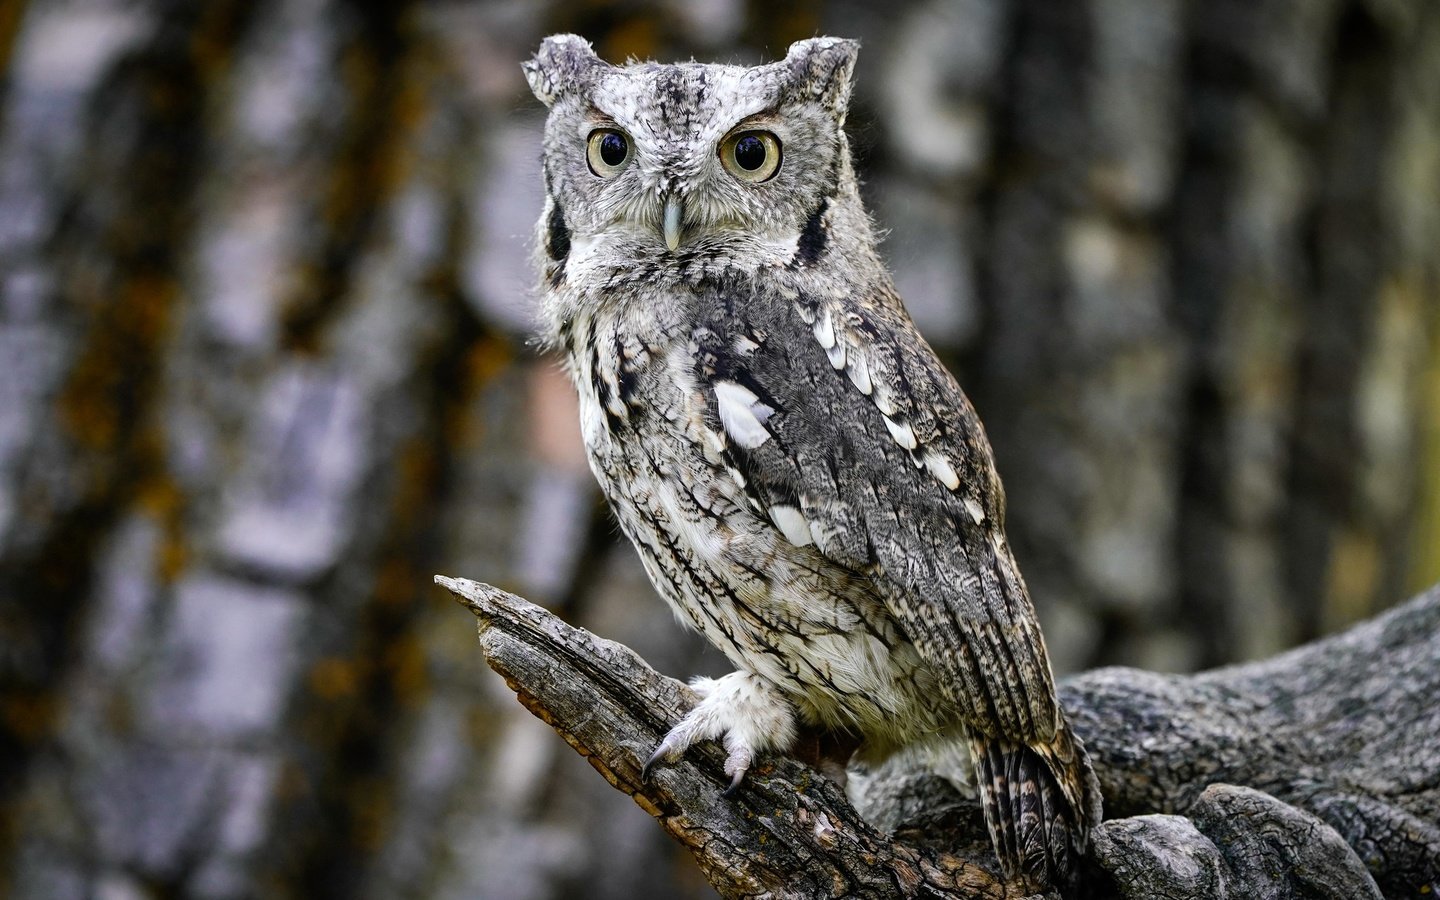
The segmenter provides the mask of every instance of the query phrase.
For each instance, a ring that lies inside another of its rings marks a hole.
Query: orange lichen
[[[352,660],[336,657],[325,657],[312,664],[307,676],[307,683],[312,693],[326,701],[334,701],[342,699],[352,698],[357,695],[361,676],[356,663]]]
[[[112,450],[133,425],[127,418],[133,414],[134,396],[154,374],[156,355],[169,324],[170,311],[180,291],[173,280],[165,277],[140,275],[121,283],[114,301],[97,309],[83,348],[58,398],[58,414],[73,441],[90,450]]]
[[[156,548],[154,564],[159,577],[166,582],[173,582],[186,568],[191,558],[191,551],[187,534],[185,514],[186,499],[180,485],[167,473],[158,471],[160,454],[159,448],[143,438],[136,441],[144,447],[137,450],[137,455],[147,463],[139,468],[153,472],[136,486],[134,503],[137,508],[157,520],[163,529],[163,537]]]
[[[56,698],[50,692],[32,692],[18,691],[6,694],[0,701],[0,718],[6,731],[19,737],[27,743],[36,743],[52,732],[58,708]]]
[[[187,569],[192,557],[191,549],[182,530],[167,527],[164,538],[156,549],[156,564],[159,577],[166,583],[173,583]]]
[[[510,342],[492,334],[486,334],[474,342],[468,350],[466,356],[465,374],[470,388],[475,389],[483,387],[508,368],[514,362],[514,351]]]
[[[405,606],[414,602],[419,595],[416,588],[419,576],[410,559],[393,555],[381,563],[376,574],[373,596],[377,605],[390,607]]]
[[[347,792],[347,804],[350,814],[351,831],[354,842],[361,849],[371,852],[377,851],[383,847],[388,832],[387,823],[391,820],[393,803],[391,786],[379,777],[362,777],[349,784]]]
[[[402,706],[414,705],[422,699],[428,689],[429,679],[424,646],[415,634],[405,634],[398,637],[387,646],[383,655],[383,665],[390,678],[391,684],[398,703]]]
[[[27,3],[21,2],[0,4],[0,71],[9,71],[9,62]]]
[[[476,415],[471,399],[513,366],[515,356],[514,350],[509,341],[488,333],[478,338],[465,349],[460,368],[460,376],[442,412],[442,424],[446,446],[457,449],[474,447],[483,437],[483,423]]]

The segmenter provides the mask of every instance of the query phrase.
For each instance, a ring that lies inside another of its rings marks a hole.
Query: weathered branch
[[[1440,591],[1434,591],[1352,632],[1261,663],[1187,677],[1120,669],[1097,670],[1067,681],[1061,692],[1103,782],[1108,819],[1097,832],[1084,888],[1095,896],[1191,898],[1423,896],[1440,888],[1440,655]],[[892,766],[855,779],[858,813],[837,785],[795,760],[772,758],[754,770],[734,798],[719,797],[726,784],[717,747],[700,747],[640,782],[642,760],[696,699],[684,684],[656,673],[629,649],[570,626],[533,604],[485,584],[438,577],[480,620],[481,650],[529,709],[553,727],[613,785],[631,796],[694,854],[707,878],[723,896],[1003,897],[977,805],[937,777]]]
[[[1090,749],[1102,783],[1108,817],[1160,812],[1185,814],[1236,863],[1236,842],[1246,837],[1227,830],[1212,784],[1241,785],[1266,793],[1308,819],[1324,822],[1359,856],[1386,897],[1434,896],[1440,885],[1440,639],[1440,587],[1345,633],[1261,662],[1189,676],[1170,676],[1127,669],[1103,669],[1068,680],[1061,697]],[[1324,844],[1328,831],[1292,840],[1316,868],[1307,871],[1295,860],[1292,878],[1325,882],[1338,849]],[[1277,833],[1264,838],[1285,843]],[[1365,896],[1352,891],[1332,896]]]
[[[639,769],[665,732],[697,699],[685,684],[657,673],[628,648],[572,627],[534,604],[489,586],[462,579],[437,578],[479,617],[482,649],[490,665],[503,676],[525,706],[550,725],[615,787],[626,793],[692,851],[709,881],[725,896],[934,896],[952,892],[988,899],[1005,896],[1002,887],[988,871],[939,852],[910,848],[888,839],[861,819],[835,783],[793,760],[773,758],[751,770],[743,789],[728,800],[719,796],[730,780],[722,772],[722,754],[714,747],[695,748],[678,764],[662,766],[643,784]]]

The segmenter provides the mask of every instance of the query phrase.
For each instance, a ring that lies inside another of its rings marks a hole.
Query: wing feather
[[[869,578],[927,663],[942,675],[940,682],[972,731],[1025,743],[1049,741],[1059,725],[1059,713],[1051,673],[1026,588],[1003,536],[1003,499],[983,429],[967,399],[893,298],[784,298],[733,287],[703,299],[704,323],[693,333],[701,383],[738,384],[767,407],[763,427],[773,440],[758,441],[752,432],[727,448],[757,506],[798,508],[808,522],[816,547],[829,559]],[[748,351],[742,355],[732,351],[740,337]],[[843,344],[843,367],[833,364]]]

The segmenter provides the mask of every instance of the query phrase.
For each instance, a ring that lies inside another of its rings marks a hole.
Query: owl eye
[[[587,157],[591,171],[598,176],[604,178],[611,178],[617,175],[631,159],[632,154],[629,139],[621,132],[614,129],[596,129],[590,133],[588,140]]]
[[[728,172],[739,179],[753,183],[763,182],[774,176],[781,163],[781,144],[774,134],[763,131],[744,131],[728,136],[721,144],[719,152],[722,163]]]

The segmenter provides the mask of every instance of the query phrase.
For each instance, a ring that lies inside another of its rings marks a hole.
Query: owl
[[[720,741],[732,791],[761,753],[786,751],[802,727],[848,738],[860,760],[876,761],[905,748],[964,747],[970,756],[990,836],[1007,878],[1030,890],[1065,884],[1101,812],[1098,786],[1083,747],[1058,703],[1046,650],[1026,588],[1004,533],[1004,496],[984,431],[970,403],[912,323],[877,252],[875,230],[862,202],[844,128],[858,44],[820,37],[793,44],[783,61],[752,67],[691,63],[610,65],[579,36],[548,37],[523,70],[535,95],[550,108],[542,142],[545,203],[537,234],[543,337],[560,354],[578,392],[581,425],[591,467],[658,592],[678,616],[722,650],[737,670],[717,679],[696,679],[699,704],[664,736],[649,764],[675,759],[698,741]]]

